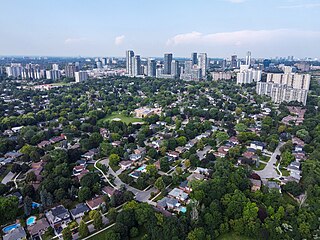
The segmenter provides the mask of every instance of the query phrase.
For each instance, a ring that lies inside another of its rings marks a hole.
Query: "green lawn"
[[[265,167],[267,165],[261,162],[259,163],[259,167],[253,166],[252,169],[258,171],[263,170]]]
[[[224,234],[219,237],[218,236],[218,240],[251,240],[253,239],[243,236],[239,236],[232,232],[226,234]]]
[[[287,170],[282,168],[280,169],[281,171],[283,176],[290,176],[290,172]]]
[[[99,120],[100,121],[102,122],[107,121],[111,121],[115,119],[121,119],[119,120],[127,124],[132,123],[139,122],[143,122],[143,120],[139,118],[132,117],[123,115],[123,114],[116,112],[115,112],[110,115],[109,115],[104,118]]]

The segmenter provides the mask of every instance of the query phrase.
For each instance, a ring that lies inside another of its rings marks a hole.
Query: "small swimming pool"
[[[181,207],[180,210],[180,212],[185,213],[186,213],[187,209],[186,207]]]
[[[36,220],[36,217],[34,216],[30,216],[32,217],[29,217],[26,221],[27,226],[31,226],[31,225],[35,224]]]
[[[34,209],[40,207],[41,204],[34,202],[32,202],[32,209]]]
[[[141,166],[136,170],[141,172],[144,171],[146,169],[146,165],[143,165]]]
[[[6,234],[10,232],[15,229],[20,227],[20,224],[18,223],[14,224],[13,224],[3,228],[2,231]]]

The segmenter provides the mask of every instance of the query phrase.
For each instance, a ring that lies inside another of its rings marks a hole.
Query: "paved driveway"
[[[262,179],[274,178],[275,179],[279,178],[280,176],[276,170],[276,163],[277,161],[276,156],[281,154],[280,149],[284,144],[283,142],[280,142],[275,150],[271,156],[270,159],[264,169],[259,171],[255,171],[261,178]]]

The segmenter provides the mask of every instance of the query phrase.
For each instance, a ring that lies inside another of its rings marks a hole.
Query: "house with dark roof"
[[[80,203],[76,205],[75,208],[71,209],[70,212],[73,219],[82,218],[86,212],[89,212],[90,210],[87,205],[83,203]]]
[[[66,227],[69,222],[71,222],[71,217],[69,212],[63,205],[59,205],[59,206],[52,208],[48,211],[45,214],[46,217],[49,223],[53,228],[57,228],[61,226],[62,228]]]

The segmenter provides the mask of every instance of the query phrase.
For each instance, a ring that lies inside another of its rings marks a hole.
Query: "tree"
[[[111,166],[117,166],[119,164],[120,160],[120,159],[119,155],[115,154],[111,154],[109,157],[109,161]]]
[[[190,232],[189,233],[187,237],[188,240],[201,240],[206,239],[206,235],[204,230],[201,226],[200,228],[196,228]]]
[[[148,156],[154,159],[157,157],[157,152],[154,148],[150,148],[147,153]]]
[[[34,172],[31,172],[27,173],[25,181],[28,183],[33,182],[37,180],[37,178]]]
[[[96,133],[91,134],[91,136],[89,138],[89,142],[91,147],[94,148],[98,147],[103,140],[103,138],[100,134],[95,132]]]
[[[241,132],[245,132],[247,130],[247,126],[243,123],[238,123],[237,125],[236,123],[235,129],[236,131]]]
[[[103,226],[102,217],[99,211],[97,211],[93,216],[93,224],[95,229],[98,230],[102,228]]]
[[[303,190],[299,183],[292,181],[289,182],[285,185],[283,186],[283,190],[290,193],[294,196],[295,196],[295,197],[300,195],[303,191]]]
[[[78,192],[78,196],[80,201],[83,202],[91,198],[92,193],[91,192],[90,188],[85,186],[85,187],[80,188]]]
[[[168,160],[165,156],[164,158],[161,158],[160,161],[160,167],[161,171],[166,172],[170,170],[170,165]]]
[[[156,181],[154,185],[157,189],[161,191],[165,189],[165,184],[162,178],[163,177],[159,177]]]
[[[117,233],[113,230],[109,230],[104,236],[104,240],[120,240],[121,238],[119,233]]]
[[[139,231],[138,228],[134,227],[133,226],[130,230],[130,237],[133,238],[137,237],[139,235]]]
[[[187,138],[185,136],[181,136],[177,138],[176,141],[179,147],[180,146],[185,146],[186,142],[187,144]]]
[[[67,227],[62,230],[62,235],[64,240],[72,240],[72,234],[70,229],[68,225]]]
[[[296,132],[297,137],[303,140],[304,141],[309,141],[310,138],[309,133],[306,129],[301,129]]]
[[[88,236],[89,235],[89,231],[88,227],[84,221],[82,220],[80,221],[79,230],[79,234],[81,238],[84,238]]]
[[[4,224],[15,219],[18,212],[18,209],[19,201],[17,197],[11,196],[13,197],[0,197],[0,224]]]
[[[154,177],[157,175],[157,169],[155,165],[147,165],[146,168],[147,173],[151,176]]]
[[[32,199],[28,196],[26,196],[24,200],[24,212],[25,216],[29,216],[31,214],[32,208]]]
[[[222,131],[218,131],[216,134],[216,138],[218,143],[220,143],[227,140],[229,137],[227,133]]]

